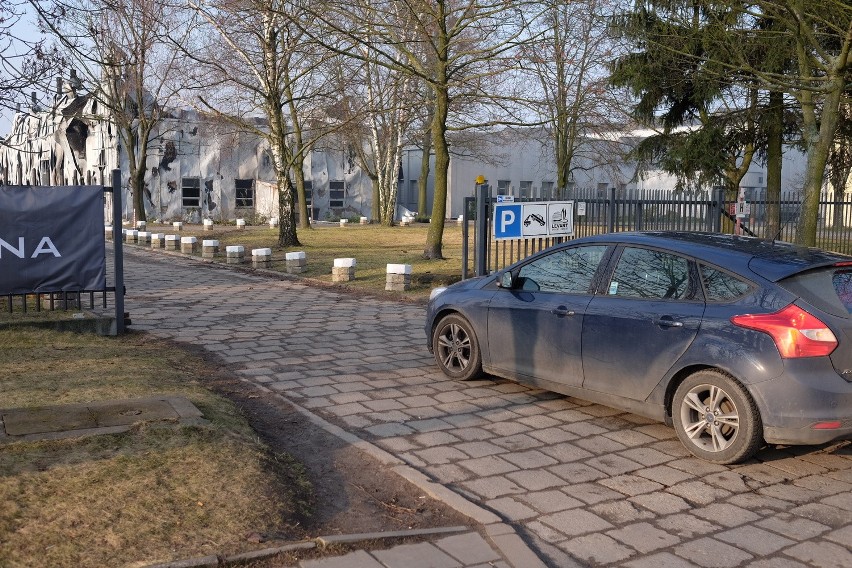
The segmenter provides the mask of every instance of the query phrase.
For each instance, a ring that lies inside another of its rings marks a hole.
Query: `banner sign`
[[[104,289],[106,272],[103,210],[103,188],[99,186],[49,187],[0,187],[0,294],[39,293]]]
[[[494,213],[494,233],[495,239],[515,239],[538,238],[560,236],[570,236],[574,234],[573,223],[573,201],[565,202],[535,202],[506,204],[496,203]]]

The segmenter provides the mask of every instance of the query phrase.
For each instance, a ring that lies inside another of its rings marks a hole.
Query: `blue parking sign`
[[[522,234],[522,204],[496,204],[494,212],[494,233],[495,239],[513,239],[521,238]]]

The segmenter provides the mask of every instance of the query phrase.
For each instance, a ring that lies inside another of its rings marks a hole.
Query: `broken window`
[[[246,207],[247,208],[254,207],[254,200],[255,196],[254,183],[254,179],[235,179],[236,208]]]
[[[201,201],[200,178],[182,178],[182,207],[188,208],[193,207],[200,207]]]
[[[329,207],[334,208],[342,208],[344,205],[345,189],[345,185],[344,181],[329,181],[329,200]]]

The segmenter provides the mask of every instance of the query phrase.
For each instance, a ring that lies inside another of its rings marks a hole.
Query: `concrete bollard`
[[[306,269],[306,252],[299,252],[289,252],[285,254],[286,272],[292,274],[304,273]]]
[[[244,246],[240,245],[231,245],[226,247],[226,262],[229,264],[240,264],[244,262],[245,252]]]
[[[140,231],[146,231],[147,229],[147,222],[145,221],[138,221],[136,222],[136,226],[135,228]]]
[[[246,227],[246,223],[244,219],[240,218],[236,220],[236,225],[238,229],[244,230]]]
[[[255,268],[270,268],[272,257],[272,252],[271,248],[252,249],[252,263]]]
[[[146,231],[139,231],[137,235],[137,244],[146,246],[150,245],[151,241],[151,233]]]
[[[339,222],[340,227],[345,227],[348,223],[348,219],[341,219]]]
[[[151,233],[151,248],[154,249],[164,248],[165,244],[165,234],[161,233]]]
[[[180,237],[177,235],[172,235],[170,234],[165,236],[165,244],[164,249],[175,251],[180,250]]]
[[[175,221],[174,223],[173,221],[173,229],[177,231],[182,231],[183,227],[183,222],[179,221]]]
[[[203,230],[206,231],[212,231],[214,223],[212,219],[203,219]]]
[[[277,227],[279,223],[279,221],[278,217],[273,217],[269,219],[269,226],[270,228]]]
[[[332,277],[333,282],[344,282],[354,280],[355,276],[355,272],[356,258],[339,258],[334,260],[334,264],[332,270]]]
[[[181,237],[181,251],[185,254],[192,254],[197,252],[198,246],[198,239],[195,237]]]
[[[457,224],[462,225],[464,224],[465,220],[464,215],[460,215],[457,220]]]
[[[114,235],[114,231],[113,226],[109,225],[105,225],[105,238],[108,240],[113,240]]]
[[[220,244],[218,240],[203,240],[202,245],[202,258],[216,258],[219,254],[219,250]]]
[[[412,266],[407,264],[387,264],[386,274],[386,283],[385,290],[392,291],[405,291],[410,289],[412,274]]]
[[[138,230],[133,229],[124,230],[124,237],[125,243],[130,244],[136,244],[138,241]]]
[[[361,225],[365,225],[369,224],[369,220],[368,217],[362,216],[359,221]]]

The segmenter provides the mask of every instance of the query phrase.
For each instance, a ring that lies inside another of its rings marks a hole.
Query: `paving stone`
[[[744,493],[742,494],[734,495],[728,499],[729,503],[752,511],[765,516],[771,515],[778,511],[787,511],[795,505],[789,502],[753,493]]]
[[[406,425],[420,432],[432,432],[434,431],[451,429],[452,425],[442,420],[432,418],[434,419],[420,420],[413,420],[406,423]]]
[[[562,443],[543,447],[541,451],[547,454],[562,463],[580,460],[589,458],[594,455],[590,452],[571,443]]]
[[[468,471],[458,466],[451,464],[445,464],[441,465],[434,465],[426,466],[425,470],[439,482],[445,484],[452,484],[457,482],[466,480],[471,478],[472,474]]]
[[[620,493],[612,490],[596,483],[583,483],[566,488],[566,492],[571,496],[580,500],[589,505],[592,505],[604,501],[618,499],[623,499],[624,496]]]
[[[580,509],[569,510],[543,516],[538,519],[542,522],[569,536],[575,536],[610,529],[614,527],[606,520],[590,512]]]
[[[701,538],[674,547],[675,554],[683,557],[700,566],[711,568],[731,568],[753,558],[751,554],[722,542],[711,538]]]
[[[437,465],[446,464],[467,458],[465,454],[455,448],[449,447],[439,447],[441,446],[414,451],[414,453],[426,463],[432,465]]]
[[[644,493],[650,493],[663,488],[663,485],[635,475],[622,475],[614,477],[606,478],[599,481],[600,484],[619,492],[629,496],[633,496]]]
[[[820,541],[820,542],[811,541],[798,544],[784,551],[786,554],[806,563],[823,568],[847,568],[852,565],[852,551],[849,547],[849,543],[843,546],[829,542]]]
[[[485,505],[498,513],[506,519],[510,521],[517,521],[538,516],[538,513],[533,509],[519,502],[512,498],[504,497],[487,501]]]
[[[403,424],[395,423],[389,423],[385,424],[380,424],[367,427],[366,429],[371,435],[383,438],[402,436],[412,433],[412,430]],[[404,451],[402,447],[398,447],[393,449],[395,449]],[[412,449],[413,445],[404,449]]]
[[[581,463],[564,463],[560,465],[549,467],[548,470],[557,475],[571,484],[575,484],[598,480],[606,476],[603,472]]]
[[[586,464],[611,476],[615,476],[641,469],[643,465],[616,454],[607,454],[586,460]]]
[[[361,404],[356,402],[356,403],[343,404],[339,405],[334,405],[327,407],[327,411],[339,416],[347,416],[352,414],[365,413],[370,412],[367,408]]]
[[[660,530],[649,523],[645,522],[640,522],[625,526],[619,529],[613,530],[606,533],[609,536],[635,549],[642,554],[646,554],[653,551],[675,545],[682,541],[680,538],[665,531]]]
[[[306,560],[302,560],[298,563],[300,568],[386,568],[380,562],[363,550],[360,550],[337,557],[327,557],[316,559]]]
[[[757,464],[750,464],[739,467],[733,470],[738,474],[746,478],[756,481],[765,486],[783,483],[791,480],[794,477],[781,470],[762,463]]]
[[[564,486],[564,481],[559,477],[545,470],[524,470],[508,473],[505,476],[512,480],[525,489],[529,491],[539,491],[545,489]]]
[[[829,526],[806,519],[794,516],[788,513],[780,513],[774,516],[755,523],[758,526],[781,534],[795,540],[800,541],[810,539],[830,530]]]
[[[494,551],[478,533],[472,532],[459,535],[455,535],[443,538],[435,541],[435,545],[465,565],[471,564],[484,563],[500,560],[500,555]]]
[[[586,562],[601,565],[608,565],[625,560],[636,554],[634,551],[606,535],[598,533],[570,539],[559,546],[574,557]]]
[[[839,494],[852,495],[852,484],[833,479],[825,475],[813,475],[794,480],[792,483],[797,486],[816,491],[825,495],[829,495],[833,496]]]
[[[595,436],[581,437],[572,443],[590,452],[596,456],[602,456],[606,458],[618,457],[611,453],[627,449],[627,446],[601,435]],[[626,462],[635,463],[625,458],[620,458]]]
[[[540,430],[533,430],[528,432],[529,435],[547,444],[555,444],[572,440],[577,439],[577,435],[558,427],[553,427]]]
[[[672,460],[671,456],[653,448],[647,447],[641,448],[631,448],[619,453],[621,456],[641,464],[647,467],[659,465]],[[612,434],[611,432],[608,436]]]
[[[712,503],[711,505],[693,509],[692,513],[699,517],[710,520],[715,523],[727,527],[735,527],[746,523],[750,523],[760,519],[760,516],[752,512],[737,506],[726,503]]]
[[[511,480],[504,477],[496,476],[484,477],[467,481],[461,483],[461,486],[486,499],[493,499],[507,495],[524,493],[526,490]]]
[[[431,432],[423,433],[413,436],[413,441],[423,447],[430,447],[453,444],[459,441],[457,437],[446,431],[435,431]]]
[[[636,504],[652,511],[660,515],[666,515],[680,512],[692,508],[692,506],[680,497],[663,492],[657,492],[631,497],[630,501]]]
[[[752,481],[752,485],[747,484],[744,477],[733,471],[725,471],[701,477],[703,481],[714,486],[724,489],[733,493],[740,493],[749,492],[757,488],[763,485]]]
[[[731,494],[729,491],[709,485],[700,481],[688,481],[668,488],[667,491],[673,494],[677,495],[694,504],[701,505],[707,505],[728,498]]]
[[[530,449],[539,447],[543,445],[541,441],[524,434],[518,434],[510,436],[499,437],[492,440],[493,443],[508,450],[515,451]]]
[[[682,558],[676,556],[668,552],[663,552],[642,557],[628,561],[623,565],[629,568],[694,568],[694,564]]]
[[[346,392],[348,393],[333,394],[328,396],[329,399],[336,404],[346,404],[356,402],[370,401],[369,397],[363,393],[359,392]],[[372,410],[374,410],[367,405],[363,405]]]
[[[601,517],[616,525],[650,519],[656,517],[653,513],[636,505],[628,500],[619,500],[617,501],[611,501],[593,505],[590,510]]]
[[[687,513],[682,514],[676,514],[659,519],[654,523],[661,529],[684,538],[691,538],[718,530],[720,526],[704,519],[699,518]]]
[[[773,554],[779,550],[794,544],[796,542],[782,536],[755,526],[745,525],[726,531],[714,535],[714,537],[751,553],[757,556],[765,556]]]
[[[377,400],[366,400],[362,403],[369,409],[375,411],[379,411],[396,410],[402,408],[407,408],[403,404],[396,400],[390,399],[381,399]]]
[[[833,528],[839,528],[852,522],[852,514],[848,511],[822,503],[810,503],[789,510],[789,512],[795,515],[809,519]]]
[[[691,478],[692,476],[680,470],[663,465],[634,471],[635,475],[638,475],[666,486],[671,486]]]
[[[501,457],[506,460],[523,469],[539,468],[555,464],[557,461],[553,458],[536,450],[524,451],[508,453]]]
[[[431,543],[425,542],[414,544],[400,545],[386,550],[374,551],[371,554],[387,568],[458,568],[460,563]]]
[[[530,492],[517,497],[524,501],[541,513],[552,513],[583,506],[584,503],[574,498],[559,490],[548,490],[542,491]]]
[[[489,442],[479,441],[475,441],[473,442],[468,442],[455,445],[455,448],[463,452],[472,458],[478,458],[491,455],[499,454],[505,452],[506,450]]]
[[[470,470],[475,474],[481,476],[497,475],[517,470],[517,466],[510,463],[500,457],[492,455],[474,459],[459,460],[458,465]]]
[[[849,524],[842,528],[823,535],[823,538],[848,547],[852,541],[852,524]]]
[[[790,558],[776,555],[768,559],[757,560],[748,564],[748,568],[808,568],[807,565],[801,563]]]

